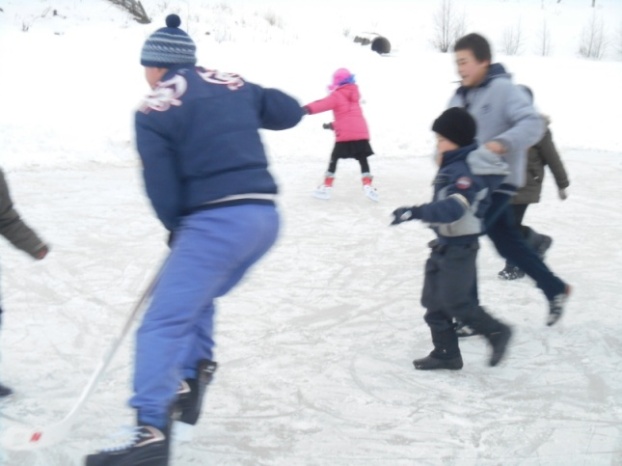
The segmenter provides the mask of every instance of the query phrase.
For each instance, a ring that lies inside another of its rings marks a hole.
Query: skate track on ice
[[[419,301],[423,267],[432,233],[417,222],[388,228],[390,211],[399,206],[428,201],[434,168],[429,157],[395,158],[377,155],[370,160],[381,199],[376,205],[363,196],[355,164],[341,163],[331,202],[311,198],[326,161],[273,161],[273,170],[281,185],[282,234],[277,245],[233,293],[219,301],[216,357],[220,366],[192,442],[174,445],[172,466],[331,465],[622,465],[622,316],[619,311],[620,248],[622,192],[607,177],[622,174],[620,154],[565,149],[564,157],[573,181],[568,202],[558,203],[550,178],[545,185],[544,202],[527,210],[526,223],[554,237],[547,263],[574,287],[567,313],[557,327],[545,327],[546,302],[529,279],[504,283],[495,277],[503,265],[486,238],[482,240],[479,275],[483,305],[516,329],[508,357],[499,368],[488,368],[486,343],[477,337],[460,341],[466,366],[459,372],[415,372],[411,361],[432,349]],[[6,246],[2,253],[5,318],[2,339],[2,381],[15,388],[17,396],[1,405],[4,414],[31,422],[54,423],[66,414],[166,251],[165,235],[146,202],[137,166],[90,166],[65,170],[43,168],[11,171],[9,178],[19,212],[53,244],[52,254],[41,264]],[[134,420],[125,402],[130,394],[133,335],[116,356],[108,372],[78,418],[75,433],[59,446],[35,452],[4,452],[3,466],[78,466],[84,455],[111,442],[106,436]]]

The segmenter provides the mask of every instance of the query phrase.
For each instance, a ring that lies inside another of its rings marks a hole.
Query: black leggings
[[[366,156],[362,157],[356,158],[360,165],[362,174],[366,173],[370,173],[370,169],[368,161]],[[337,166],[338,158],[334,159],[332,157],[328,167],[328,172],[334,174],[336,171]]]

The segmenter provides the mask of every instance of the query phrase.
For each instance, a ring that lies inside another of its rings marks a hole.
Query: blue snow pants
[[[176,392],[182,378],[195,378],[198,361],[202,359],[212,359],[213,343],[214,300],[230,291],[242,278],[250,267],[264,255],[276,241],[280,224],[278,212],[274,205],[262,204],[239,204],[199,211],[186,217],[176,231],[171,250],[152,295],[152,299],[137,333],[135,358],[134,393],[129,404],[137,410],[138,422],[163,429],[169,424],[169,410],[176,397]]]

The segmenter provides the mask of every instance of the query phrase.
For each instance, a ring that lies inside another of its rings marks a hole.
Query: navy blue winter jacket
[[[483,147],[478,148],[476,143],[444,153],[442,163],[434,181],[434,192],[433,201],[415,208],[414,217],[431,224],[437,235],[439,243],[463,244],[471,242],[484,232],[482,219],[490,203],[491,194],[501,183],[509,171],[508,165],[502,158]]]
[[[269,89],[244,81],[237,75],[183,65],[169,69],[156,88],[147,97],[136,113],[135,122],[137,148],[143,163],[143,174],[147,194],[159,219],[171,232],[179,225],[182,217],[195,211],[226,202],[251,202],[268,199],[277,194],[277,185],[268,170],[268,162],[258,129],[282,130],[295,126],[304,116],[300,105],[295,99],[276,89]]]

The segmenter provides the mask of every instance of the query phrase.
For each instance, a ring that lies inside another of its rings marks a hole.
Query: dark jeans
[[[523,236],[529,245],[533,247],[533,245],[529,241],[528,235],[529,227],[525,227],[522,223],[527,209],[530,204],[511,204],[514,216],[514,222],[517,227],[521,232]],[[511,262],[506,260],[506,268],[513,268],[517,266]]]
[[[522,223],[527,209],[529,205],[530,204],[512,204],[512,207],[514,215],[514,221],[518,228],[522,229]]]
[[[499,254],[505,259],[518,267],[536,282],[537,287],[541,289],[549,301],[557,295],[564,292],[565,284],[562,280],[555,276],[538,256],[534,249],[528,245],[514,217],[514,211],[510,203],[511,196],[504,193],[496,192],[492,195],[491,204],[485,216],[486,233],[492,241]],[[474,295],[477,297],[477,290]]]

